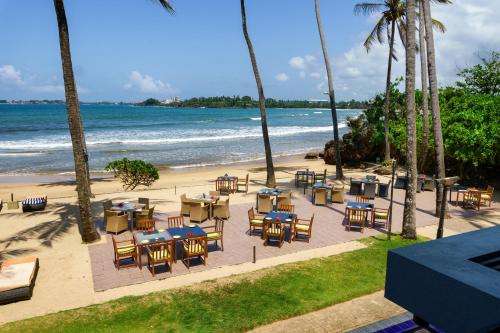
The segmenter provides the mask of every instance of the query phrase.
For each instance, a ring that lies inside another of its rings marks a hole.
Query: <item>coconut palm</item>
[[[69,127],[73,150],[79,209],[79,217],[80,231],[83,242],[93,242],[100,238],[91,219],[91,207],[90,200],[91,194],[87,147],[80,113],[78,97],[75,81],[71,56],[68,26],[63,0],[53,0],[58,26],[61,58],[65,91]],[[172,13],[172,8],[167,0],[157,0],[164,8]]]
[[[407,0],[406,5],[406,16],[407,20],[405,44],[406,44],[406,106],[407,128],[407,148],[406,157],[408,181],[406,192],[403,218],[402,237],[410,239],[416,239],[416,198],[417,176],[416,136],[416,121],[415,98],[415,71],[416,41],[415,37],[416,31],[416,27],[415,18],[416,14],[415,5],[415,0]]]
[[[387,34],[387,38],[389,45],[386,85],[385,97],[383,110],[384,114],[384,160],[390,160],[389,124],[390,102],[392,61],[397,59],[395,52],[395,33],[397,28],[402,44],[405,44],[406,24],[406,16],[405,1],[401,0],[387,0],[382,2],[368,3],[367,2],[356,4],[354,10],[355,14],[371,15],[378,12],[381,12],[379,19],[363,44],[368,52],[377,40],[381,44],[385,42],[384,35]],[[444,31],[444,25],[437,20],[433,20],[433,25],[440,30]],[[432,0],[438,2],[448,2],[448,0]]]
[[[333,76],[332,72],[324,33],[322,23],[320,12],[320,7],[319,0],[315,0],[315,11],[319,35],[326,69],[327,74],[328,86],[328,92],[330,103],[332,117],[334,137],[334,144],[336,157],[336,179],[344,179],[343,174],[341,157],[340,150],[338,123],[337,113],[335,101],[335,94],[333,84]]]
[[[430,0],[421,0],[424,19],[424,24],[426,31],[425,37],[428,69],[431,101],[431,107],[433,122],[433,127],[435,146],[435,150],[437,170],[437,177],[441,179],[445,177],[445,171],[444,150],[440,114],[440,110],[438,90],[435,55],[435,50],[433,32],[431,27],[432,23],[431,16]],[[443,190],[442,184],[439,183],[436,192],[436,216],[438,216],[441,205],[441,201]]]
[[[422,101],[422,140],[420,154],[421,152],[421,156],[420,171],[424,170],[426,165],[428,152],[429,138],[429,101],[427,65],[427,60],[425,40],[425,29],[423,13],[423,5],[422,1],[418,1],[419,7],[419,45],[421,69],[421,79]]]
[[[246,16],[245,1],[241,0],[241,7],[242,25],[243,33],[248,49],[257,87],[259,98],[259,106],[261,118],[261,124],[265,151],[267,175],[266,186],[269,187],[275,187],[276,183],[271,148],[268,131],[267,120],[267,116],[265,104],[265,97],[262,83],[257,63],[253,45],[248,33]]]

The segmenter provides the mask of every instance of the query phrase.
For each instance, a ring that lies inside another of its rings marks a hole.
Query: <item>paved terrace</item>
[[[209,253],[206,267],[200,262],[193,260],[189,271],[181,261],[174,263],[172,273],[166,271],[164,265],[157,266],[157,274],[154,278],[145,265],[142,270],[136,267],[117,270],[113,263],[113,249],[110,235],[105,235],[107,242],[89,246],[89,251],[92,271],[94,290],[99,291],[161,279],[166,279],[170,277],[230,265],[252,262],[253,257],[252,250],[256,245],[257,260],[275,257],[306,250],[323,247],[384,233],[384,230],[368,228],[362,233],[354,229],[350,232],[345,229],[344,212],[346,204],[333,203],[328,206],[315,206],[310,202],[310,189],[305,195],[301,192],[295,190],[292,202],[295,206],[295,211],[300,218],[309,218],[315,213],[312,238],[310,242],[296,241],[289,243],[285,242],[281,248],[272,245],[264,246],[261,238],[257,234],[249,235],[247,212],[254,204],[250,203],[230,204],[231,218],[224,224],[224,252],[214,246],[209,244]],[[417,227],[427,226],[436,223],[437,219],[433,215],[435,192],[423,192],[417,194]],[[405,190],[396,189],[394,193],[393,223],[392,232],[400,232],[403,213],[403,207]],[[167,228],[165,220],[167,216],[178,215],[178,212],[163,212],[159,211],[154,214],[157,221],[157,229]],[[450,206],[451,215],[460,216],[476,214],[472,211],[465,211],[459,207]],[[388,208],[389,204],[389,198],[375,198],[375,207]],[[119,235],[118,238],[128,238],[132,236],[128,231]],[[346,201],[354,200],[354,196],[346,195]],[[212,221],[206,221],[201,226],[211,225]],[[248,193],[248,197],[254,197],[256,193]],[[143,255],[143,266],[148,261]],[[448,220],[449,224],[454,220]]]

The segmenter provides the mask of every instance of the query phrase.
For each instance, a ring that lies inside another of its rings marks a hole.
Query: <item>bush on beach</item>
[[[128,160],[126,157],[109,163],[106,167],[105,170],[114,172],[114,177],[120,179],[125,190],[132,190],[141,185],[149,187],[157,180],[159,179],[159,174],[157,169],[150,163],[140,160]]]

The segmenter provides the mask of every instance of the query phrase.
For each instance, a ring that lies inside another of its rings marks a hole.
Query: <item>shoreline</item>
[[[46,171],[48,172],[15,174],[0,174],[0,184],[10,187],[21,185],[45,185],[65,183],[71,184],[75,182],[75,175],[74,171]],[[265,157],[260,157],[248,160],[216,163],[197,164],[182,166],[171,166],[164,164],[155,165],[159,172],[161,177],[170,174],[180,174],[215,171],[221,169],[228,168],[246,168],[248,169],[257,168],[265,164]],[[278,163],[288,163],[293,162],[306,161],[305,156],[306,152],[300,153],[274,156],[273,161],[276,168]],[[114,180],[112,172],[108,172],[104,171],[91,171],[91,181]],[[322,162],[322,159],[317,160]]]

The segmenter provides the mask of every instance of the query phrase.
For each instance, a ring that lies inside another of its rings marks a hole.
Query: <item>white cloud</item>
[[[147,74],[143,75],[138,71],[132,71],[129,77],[129,80],[124,86],[125,89],[135,89],[141,92],[146,93],[174,93],[177,91],[169,83],[165,83],[160,80],[156,80],[151,76]]]
[[[315,79],[319,79],[321,78],[321,74],[317,72],[313,72],[309,74],[310,76],[311,77]]]
[[[314,63],[316,61],[316,57],[313,55],[307,55],[306,54],[305,59],[308,63]]]
[[[284,82],[289,80],[289,76],[285,73],[280,73],[276,75],[275,78],[277,81]]]
[[[23,79],[22,81],[21,73],[20,71],[15,69],[16,68],[12,65],[8,64],[0,67],[0,81],[5,84],[10,84],[19,86],[24,84]]]
[[[295,56],[297,57],[293,57],[289,60],[289,64],[292,68],[299,69],[305,69],[306,67],[306,63],[305,59],[299,56]]]
[[[301,71],[299,72],[299,76],[301,79],[305,79],[306,77],[306,72],[305,71]]]

